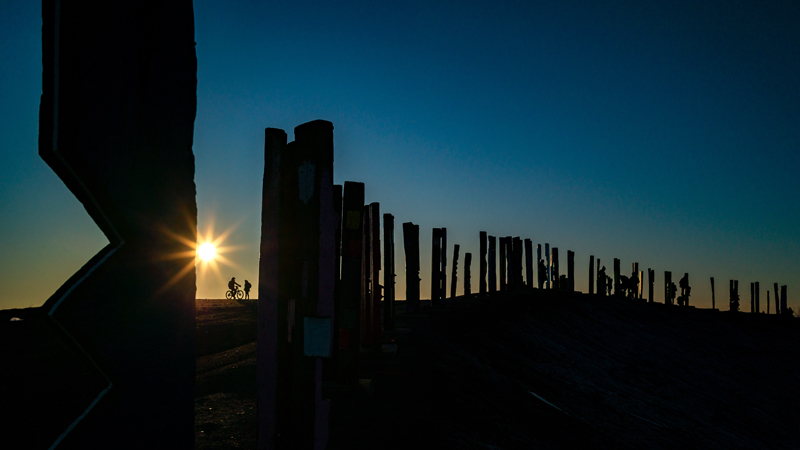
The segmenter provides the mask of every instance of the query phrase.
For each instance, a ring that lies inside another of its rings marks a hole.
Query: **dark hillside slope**
[[[799,320],[666,306],[552,291],[521,295],[498,295],[490,299],[455,300],[442,310],[427,309],[421,316],[398,315],[398,331],[387,333],[386,342],[398,345],[396,355],[388,353],[366,360],[363,376],[373,381],[359,396],[332,388],[331,435],[330,448],[407,448],[412,445],[435,448],[743,448],[800,448],[800,335]]]

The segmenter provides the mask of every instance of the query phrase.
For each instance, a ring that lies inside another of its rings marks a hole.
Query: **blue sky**
[[[200,232],[232,230],[225,244],[237,249],[224,254],[234,265],[198,274],[198,298],[222,297],[226,278],[257,280],[264,127],[283,128],[293,140],[293,127],[318,118],[335,124],[335,182],[365,181],[367,199],[395,216],[397,244],[402,243],[401,223],[411,221],[421,226],[423,295],[429,292],[430,228],[448,227],[448,244],[473,253],[473,291],[477,290],[478,233],[518,236],[576,252],[577,289],[586,291],[589,254],[597,256],[609,269],[617,256],[627,273],[633,261],[657,271],[656,299],[663,302],[663,272],[690,273],[694,305],[710,306],[709,276],[717,280],[717,305],[727,301],[727,279],[739,279],[743,295],[749,282],[789,284],[790,305],[800,283],[800,5],[792,2],[502,2],[272,2],[194,2],[198,64],[198,106],[194,141]],[[0,5],[0,144],[0,308],[38,305],[107,242],[79,204],[37,155],[38,105],[41,88],[41,17],[37,2],[7,2]],[[404,254],[397,245],[398,298],[404,298]]]

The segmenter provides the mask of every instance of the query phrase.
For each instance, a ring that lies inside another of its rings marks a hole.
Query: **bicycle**
[[[227,291],[226,294],[226,299],[232,300],[233,299],[243,299],[244,295],[244,291],[238,288],[239,287],[234,287],[234,288]]]

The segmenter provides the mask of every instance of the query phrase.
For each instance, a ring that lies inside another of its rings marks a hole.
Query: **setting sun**
[[[202,260],[206,261],[210,261],[214,259],[216,252],[215,246],[211,243],[203,243],[198,249],[198,254]]]

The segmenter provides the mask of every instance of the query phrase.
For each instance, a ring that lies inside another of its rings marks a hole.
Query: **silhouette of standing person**
[[[247,280],[246,279],[244,285],[245,299],[249,299],[249,293],[252,286],[250,282]]]

